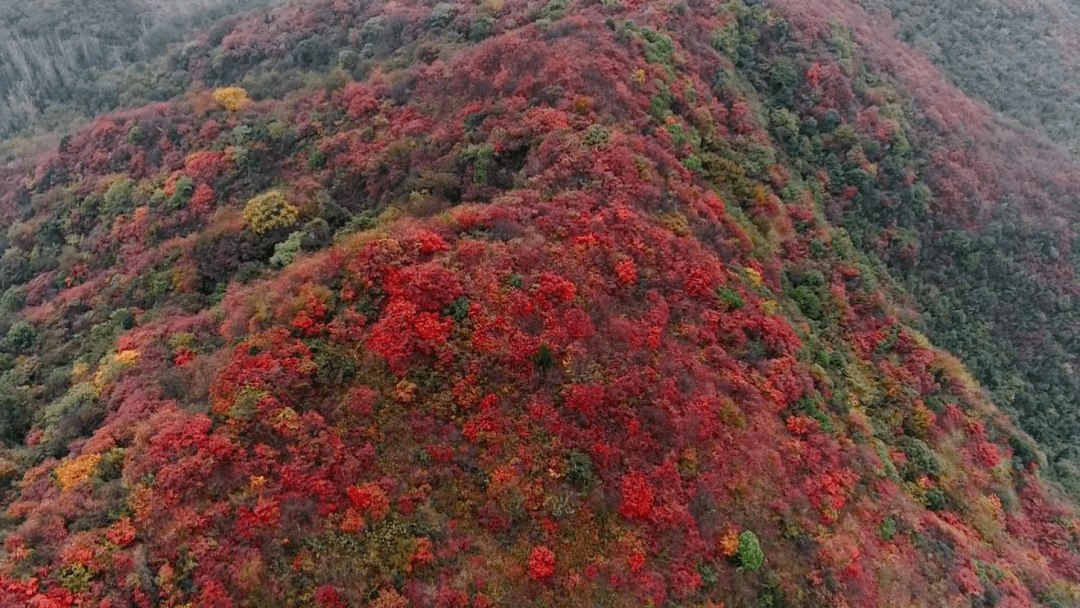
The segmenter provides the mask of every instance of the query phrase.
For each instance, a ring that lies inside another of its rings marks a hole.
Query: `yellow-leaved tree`
[[[249,200],[244,209],[244,217],[250,229],[257,234],[262,234],[275,228],[291,226],[299,220],[299,210],[287,201],[285,197],[280,191],[272,190],[257,196]]]
[[[245,89],[241,87],[226,87],[216,89],[213,93],[213,98],[220,103],[231,112],[236,112],[242,109],[251,103],[251,101]]]

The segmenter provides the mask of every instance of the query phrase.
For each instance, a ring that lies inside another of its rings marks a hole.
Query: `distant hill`
[[[890,14],[895,22],[898,37],[924,53],[958,85],[974,97],[985,101],[996,110],[1028,127],[1041,132],[1075,152],[1080,145],[1080,6],[1059,0],[981,0],[977,2],[915,2],[908,0],[875,0],[864,4]]]
[[[146,78],[147,62],[161,56],[169,45],[190,38],[193,28],[211,23],[233,11],[271,4],[270,0],[31,0],[3,0],[0,4],[0,139],[30,129],[55,129],[78,119],[115,109],[120,105],[167,99],[181,92],[188,84],[183,82],[158,82],[156,87],[134,87],[135,83]]]

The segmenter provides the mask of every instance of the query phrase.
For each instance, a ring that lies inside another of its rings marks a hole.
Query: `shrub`
[[[608,143],[610,136],[608,129],[601,125],[597,124],[592,124],[586,131],[584,137],[584,143],[591,147],[600,147]]]
[[[298,231],[290,234],[286,240],[275,245],[274,253],[268,261],[272,266],[283,267],[290,265],[296,260],[302,248],[301,245],[303,237],[307,234],[303,231]]]
[[[1020,465],[1025,467],[1033,463],[1042,467],[1046,467],[1046,458],[1039,450],[1035,443],[1030,438],[1019,436],[1013,436],[1009,438],[1009,444],[1013,451],[1014,460],[1018,461]]]
[[[571,451],[567,459],[567,469],[565,477],[568,482],[578,487],[586,487],[591,481],[593,477],[593,466],[590,458],[586,453],[575,450]]]
[[[35,335],[33,327],[28,323],[24,321],[18,321],[12,325],[7,334],[6,339],[6,343],[8,347],[17,353],[27,350],[33,343]]]
[[[300,241],[302,250],[307,251],[316,251],[331,244],[333,235],[329,224],[323,217],[317,217],[304,224]]]
[[[99,364],[99,368],[93,380],[93,384],[99,395],[106,386],[107,386],[115,380],[125,371],[137,364],[141,358],[141,353],[134,350],[125,350],[110,356],[105,356]]]
[[[139,125],[133,125],[129,130],[126,139],[128,143],[132,145],[136,145],[142,142],[143,138],[143,131]]]
[[[480,42],[492,34],[494,30],[495,21],[493,17],[486,15],[475,16],[470,26],[468,37],[471,42]]]
[[[287,202],[283,194],[276,190],[272,190],[251,199],[244,208],[244,217],[250,229],[257,234],[262,234],[270,230],[281,227],[285,227],[295,224],[299,218],[299,212],[296,207]]]
[[[543,20],[554,21],[563,17],[568,5],[567,0],[550,0],[539,12],[537,15],[537,20]]]
[[[682,160],[682,164],[688,169],[699,174],[703,172],[703,164],[701,158],[696,155],[692,154]]]
[[[7,288],[0,296],[0,313],[7,312],[13,312],[19,310],[24,304],[27,296],[28,290],[26,286],[21,285]]]
[[[132,207],[134,188],[135,183],[129,178],[123,176],[112,181],[107,188],[104,194],[103,199],[102,212],[107,215],[114,216],[130,211]]]
[[[67,461],[60,465],[55,470],[55,477],[57,482],[63,490],[70,490],[88,479],[95,470],[102,459],[102,454],[85,454],[75,459]]]
[[[433,7],[428,19],[428,26],[435,28],[443,28],[450,24],[457,15],[458,8],[452,4],[444,2],[440,2]]]
[[[645,40],[645,53],[646,61],[650,63],[658,63],[670,65],[672,63],[674,55],[674,46],[671,38],[648,27],[641,28],[641,33]]]
[[[195,191],[195,185],[193,180],[185,174],[176,180],[174,192],[169,200],[171,209],[176,210],[180,209],[186,206],[191,199]]]
[[[897,442],[907,458],[907,464],[905,468],[905,477],[909,480],[915,479],[921,475],[925,475],[936,478],[942,473],[944,467],[937,455],[925,442],[915,438],[904,436]]]
[[[89,590],[95,573],[83,563],[75,563],[67,566],[61,571],[59,577],[60,586],[69,592],[77,594],[85,592]]]
[[[0,257],[0,288],[5,290],[12,286],[27,282],[32,277],[29,256],[26,252],[18,248],[10,247]]]
[[[794,103],[794,93],[798,86],[799,74],[794,62],[787,58],[782,58],[773,64],[768,71],[767,77],[771,93],[775,101],[781,105],[790,106]]]
[[[800,286],[788,291],[786,295],[795,303],[806,317],[815,320],[822,320],[825,314],[825,308],[815,290],[807,286]]]
[[[745,305],[745,303],[738,291],[727,287],[718,287],[716,291],[721,300],[727,309],[742,309]]]
[[[469,298],[465,297],[460,297],[450,304],[444,311],[443,315],[453,318],[456,322],[460,323],[468,319],[469,309],[471,302]]]
[[[529,577],[535,580],[544,580],[549,578],[554,574],[555,568],[555,553],[546,547],[538,546],[532,550],[529,560]]]
[[[883,540],[888,541],[892,540],[895,536],[897,532],[897,519],[891,515],[885,518],[880,527],[879,535]]]
[[[242,109],[251,103],[246,90],[240,87],[217,88],[213,93],[213,98],[224,106],[229,112],[236,112]]]
[[[760,568],[764,561],[764,555],[756,535],[752,532],[748,530],[743,532],[739,536],[738,559],[742,567],[751,570],[756,570]]]
[[[542,374],[546,374],[547,370],[555,363],[555,354],[551,347],[546,343],[540,345],[537,352],[534,357],[534,362]]]
[[[58,457],[64,455],[68,443],[82,434],[94,428],[104,414],[104,408],[97,397],[98,393],[92,383],[86,382],[73,385],[64,396],[50,403],[38,414],[36,426],[44,431],[36,447],[40,456],[49,456]]]
[[[29,430],[31,418],[30,411],[30,397],[28,388],[24,385],[16,384],[21,380],[16,373],[10,373],[15,367],[14,360],[5,363],[0,360],[0,369],[7,368],[7,373],[0,374],[0,439],[17,445],[24,442],[26,434]],[[0,355],[0,359],[11,356],[7,355]]]
[[[310,153],[307,159],[307,164],[310,169],[316,170],[324,168],[327,162],[327,155],[321,150],[317,149]]]
[[[927,508],[932,511],[939,511],[947,509],[947,498],[945,494],[940,488],[935,487],[928,489],[923,498],[923,502]]]
[[[360,55],[351,49],[343,49],[337,54],[336,63],[339,68],[346,70],[354,70],[360,59]]]
[[[246,386],[238,391],[236,398],[228,413],[232,418],[240,420],[250,420],[257,414],[258,410],[257,406],[259,402],[266,395],[266,391],[261,390]]]

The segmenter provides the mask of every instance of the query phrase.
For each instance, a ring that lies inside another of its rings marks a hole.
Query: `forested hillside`
[[[891,0],[873,0],[864,4],[874,13],[892,16],[894,23],[884,26],[894,30],[899,38],[911,45],[943,69],[950,79],[974,97],[985,101],[996,110],[1049,137],[1076,152],[1080,147],[1080,47],[1080,11],[1075,4],[1059,0],[980,0],[976,2]]]
[[[39,155],[11,159],[0,176],[0,412],[0,606],[396,607],[417,606],[1070,606],[1080,604],[1080,516],[1059,489],[1077,494],[1077,303],[1074,243],[1080,173],[1067,155],[960,92],[925,56],[895,36],[895,23],[844,0],[745,2],[580,0],[411,3],[323,0],[234,15],[145,68],[180,87],[168,100],[102,115]]]
[[[239,9],[271,4],[271,0],[1,0],[0,5],[0,138],[43,129],[62,129],[73,122],[124,106],[137,106],[152,101],[164,101],[184,91],[190,82],[167,78],[158,60],[172,44],[182,42],[194,34],[194,27],[205,26]],[[217,27],[228,27],[227,20]]]
[[[929,60],[892,36],[896,24],[844,1],[829,2],[823,10],[784,0],[782,4],[810,36],[831,37],[838,21],[822,19],[821,14],[839,15],[851,28],[853,43],[865,49],[866,65],[900,80],[921,123],[912,136],[918,174],[927,188],[909,205],[897,205],[906,198],[878,187],[860,189],[856,211],[847,205],[831,215],[889,266],[892,276],[903,282],[914,306],[923,312],[916,324],[941,345],[961,357],[999,405],[1007,409],[1025,430],[1033,434],[1050,456],[1050,475],[1074,496],[1079,496],[1080,456],[1077,451],[1080,384],[1074,370],[1078,364],[1076,264],[1080,257],[1075,251],[1078,225],[1077,166],[1066,153],[1036,136],[1002,123],[991,109],[967,97],[934,69]]]

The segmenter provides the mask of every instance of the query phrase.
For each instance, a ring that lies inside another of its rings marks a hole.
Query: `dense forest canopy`
[[[236,11],[269,4],[270,0],[2,0],[0,4],[0,138],[32,130],[63,128],[76,120],[87,118],[123,105],[131,106],[167,99],[181,92],[188,83],[153,78],[152,61],[167,51],[170,45],[185,41],[194,31]]]
[[[969,6],[889,6],[844,0],[494,0],[447,2],[321,0],[278,4],[4,4],[7,125],[67,131],[9,146],[0,182],[0,607],[491,606],[1070,606],[1080,604],[1080,339],[1080,166],[1039,130],[1067,141],[1041,113],[1002,119],[1000,103],[963,82],[942,39],[973,20],[1031,37],[1045,17]]]
[[[1080,43],[1080,6],[1061,0],[1001,0],[953,1],[871,0],[865,5],[892,17],[897,36],[923,53],[970,95],[987,103],[1002,114],[1046,135],[1075,152],[1080,146]]]

